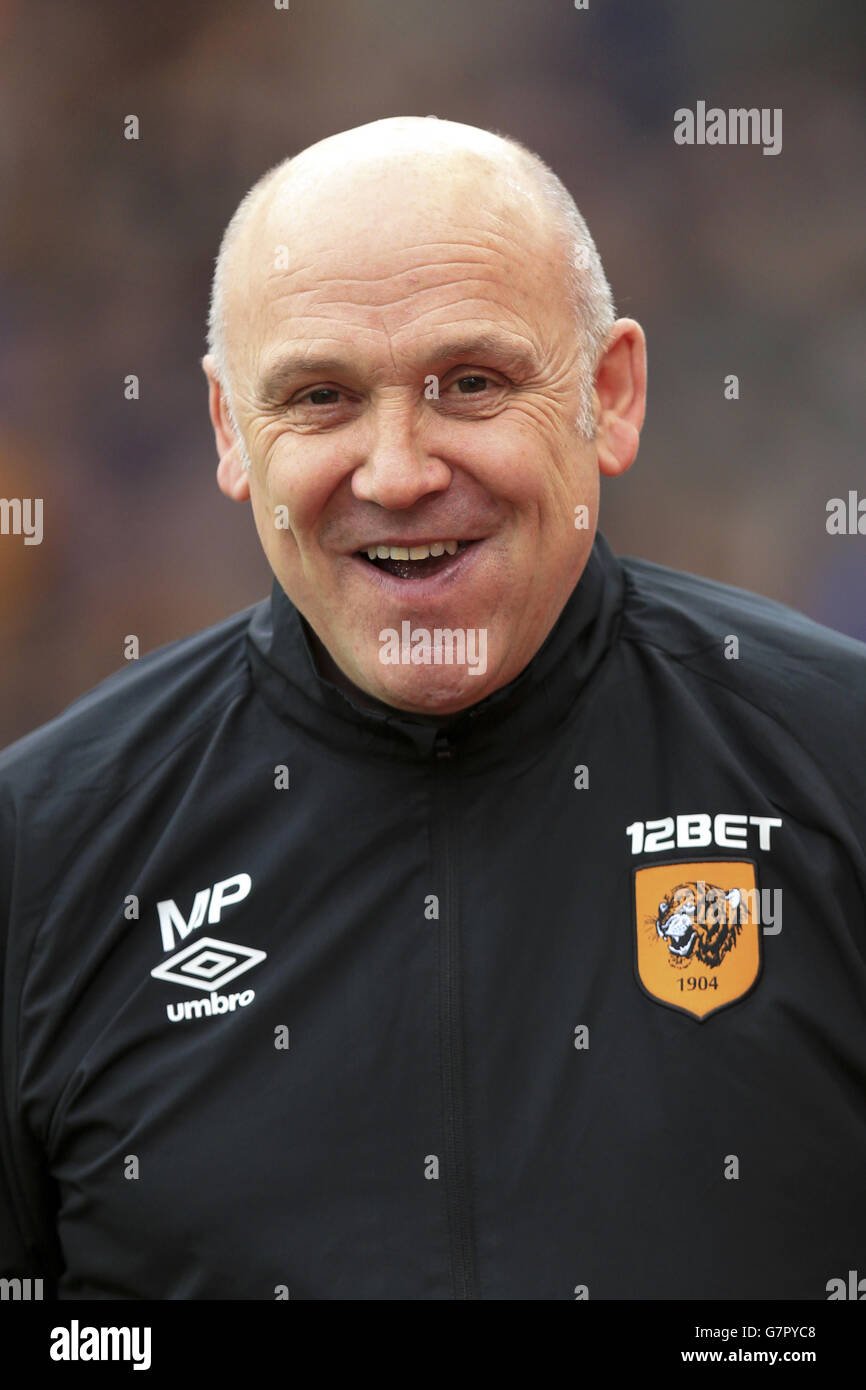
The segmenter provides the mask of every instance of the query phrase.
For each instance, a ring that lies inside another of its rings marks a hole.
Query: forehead
[[[457,164],[392,161],[335,177],[334,171],[317,181],[306,168],[279,191],[251,229],[245,250],[244,296],[235,295],[232,308],[239,349],[251,369],[256,370],[276,352],[315,340],[352,341],[358,350],[410,351],[458,324],[504,327],[541,345],[564,309],[565,240],[526,178],[515,169],[493,170],[484,161],[471,156]]]

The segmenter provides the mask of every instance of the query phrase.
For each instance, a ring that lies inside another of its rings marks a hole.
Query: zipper
[[[462,1301],[477,1299],[471,1201],[465,1135],[465,1089],[463,1055],[462,980],[457,896],[449,819],[447,789],[451,781],[456,749],[446,731],[439,730],[434,741],[434,839],[436,868],[443,876],[444,895],[440,920],[439,965],[439,1019],[445,1153],[445,1187],[448,1219],[453,1299]]]

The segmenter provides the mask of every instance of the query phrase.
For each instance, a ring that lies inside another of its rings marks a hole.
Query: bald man
[[[759,597],[612,552],[598,531],[599,477],[622,475],[635,459],[646,404],[645,338],[637,322],[617,317],[588,227],[555,174],[518,142],[446,120],[396,117],[325,139],[268,172],[243,200],[223,239],[214,277],[206,370],[222,492],[250,508],[275,581],[269,600],[123,670],[0,758],[0,919],[4,940],[0,1227],[1,1274],[62,1299],[834,1299],[862,1255],[866,1233],[866,859],[863,761],[851,757],[863,721],[866,648]]]
[[[330,674],[398,709],[437,715],[455,713],[509,683],[525,668],[551,630],[586,564],[596,530],[600,473],[617,476],[634,461],[644,412],[646,371],[643,332],[631,319],[614,320],[610,291],[588,231],[551,178],[525,151],[483,131],[433,119],[382,121],[322,142],[270,173],[243,203],[224,240],[214,286],[210,353],[205,359],[222,490],[235,501],[250,499],[260,539],[274,574],[314,632]],[[486,634],[486,662],[383,662],[382,629],[397,630],[405,618],[422,631],[453,627]],[[603,340],[606,348],[594,388],[592,374]]]

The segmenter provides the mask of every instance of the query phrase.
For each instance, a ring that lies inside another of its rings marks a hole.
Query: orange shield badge
[[[712,861],[656,864],[634,870],[636,948],[635,967],[640,985],[651,998],[700,1020],[743,998],[757,982],[762,963],[760,912],[756,867],[752,861]]]

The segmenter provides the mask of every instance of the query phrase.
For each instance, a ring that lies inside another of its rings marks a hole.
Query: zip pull
[[[448,759],[454,756],[455,748],[446,731],[440,729],[436,734],[434,741],[434,753],[437,760]]]

